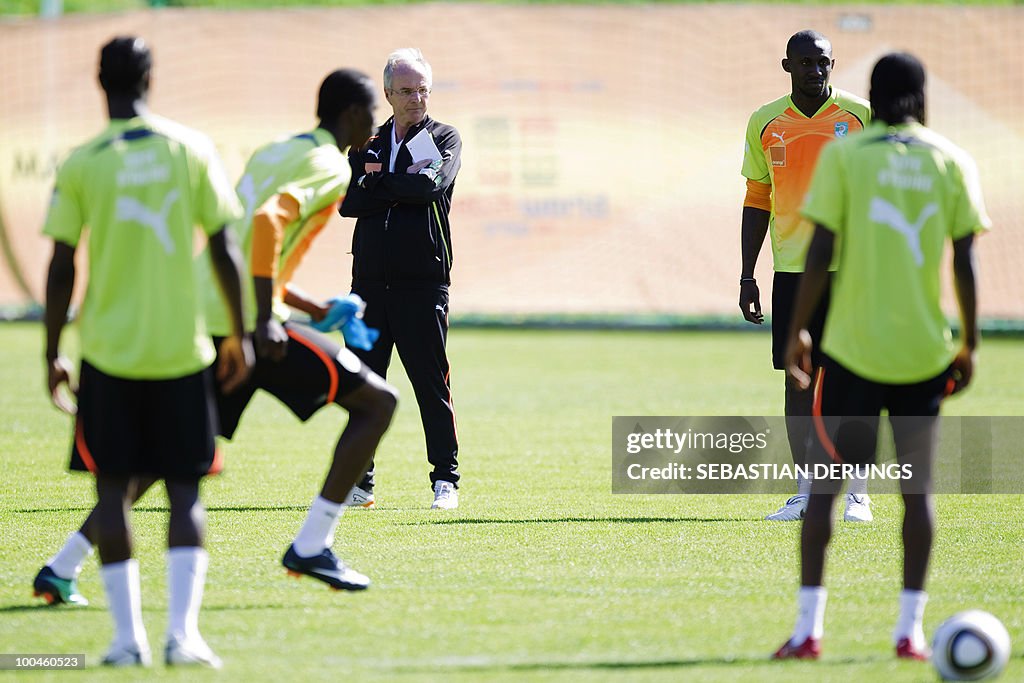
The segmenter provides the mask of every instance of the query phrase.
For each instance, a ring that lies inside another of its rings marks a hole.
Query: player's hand
[[[277,362],[284,358],[286,351],[288,339],[287,333],[277,320],[271,319],[263,321],[258,321],[255,328],[256,352],[259,357],[268,359]]]
[[[796,337],[790,339],[787,345],[785,356],[785,369],[791,385],[801,391],[806,390],[811,386],[811,377],[812,367],[811,352],[813,344],[810,334],[806,329],[801,329]]]
[[[764,318],[761,309],[759,293],[759,289],[755,281],[751,280],[745,282],[741,282],[740,287],[739,305],[744,317],[747,321],[758,325],[762,324]]]
[[[406,173],[410,174],[414,174],[418,173],[429,166],[432,163],[430,159],[423,159],[407,167]]]
[[[233,336],[225,338],[220,345],[218,352],[218,366],[216,370],[216,377],[221,386],[222,392],[226,394],[234,391],[248,379],[255,362],[255,356],[251,338],[247,335],[241,337]]]
[[[70,377],[71,364],[66,358],[59,356],[48,363],[48,387],[51,400],[54,406],[68,415],[75,415],[77,411],[77,405],[71,397],[77,397],[77,387],[72,385]]]
[[[952,377],[954,384],[951,394],[956,394],[963,390],[968,386],[972,379],[976,360],[976,352],[968,349],[962,346],[954,358],[951,365]]]

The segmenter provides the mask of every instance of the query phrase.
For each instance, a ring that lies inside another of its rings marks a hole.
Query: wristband
[[[756,284],[756,279],[753,277],[741,277],[739,281],[741,285],[742,284],[748,282],[755,282]]]

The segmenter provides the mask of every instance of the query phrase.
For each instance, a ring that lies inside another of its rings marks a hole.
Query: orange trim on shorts
[[[327,368],[330,380],[329,390],[327,396],[326,403],[333,403],[337,394],[338,386],[339,382],[337,370],[330,358],[323,350],[305,338],[288,328],[287,332],[290,338],[311,350],[324,364]]]
[[[79,455],[88,470],[94,474],[98,473],[98,469],[85,440],[84,434],[84,430],[81,419],[76,419],[75,438],[75,445]]]
[[[819,367],[814,388],[814,397],[812,413],[816,435],[827,453],[834,462],[839,463],[844,462],[835,445],[830,438],[825,427],[821,412],[822,396],[822,389],[825,371],[824,367]]]
[[[218,447],[215,447],[214,457],[210,467],[206,475],[216,475],[222,472],[224,464],[224,458],[222,450]]]

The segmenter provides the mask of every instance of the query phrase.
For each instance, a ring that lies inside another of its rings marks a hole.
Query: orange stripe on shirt
[[[747,179],[746,185],[746,193],[743,205],[745,207],[755,208],[771,212],[772,206],[771,191],[772,187],[770,183],[763,183]]]
[[[338,205],[337,201],[309,218],[306,224],[302,229],[304,233],[295,247],[283,255],[277,277],[282,288],[290,282],[294,273],[308,251],[313,241],[326,226]]]
[[[334,402],[337,392],[339,381],[336,367],[329,356],[319,347],[293,330],[289,329],[287,331],[290,338],[308,348],[323,362],[327,369],[330,380],[328,394],[326,402],[330,403]]]
[[[252,249],[250,257],[250,266],[254,277],[278,278],[278,263],[287,226],[299,218],[299,202],[289,194],[277,194],[268,199],[257,211],[253,217],[252,234]]]
[[[94,474],[98,474],[98,469],[85,440],[83,427],[81,418],[76,419],[75,438],[75,446],[80,457],[88,470]]]

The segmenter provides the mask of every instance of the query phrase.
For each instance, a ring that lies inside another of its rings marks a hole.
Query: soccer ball
[[[1004,625],[993,615],[981,610],[967,610],[951,616],[938,627],[934,635],[932,661],[943,680],[970,681],[997,676],[1006,666],[1010,652],[1010,637]]]

